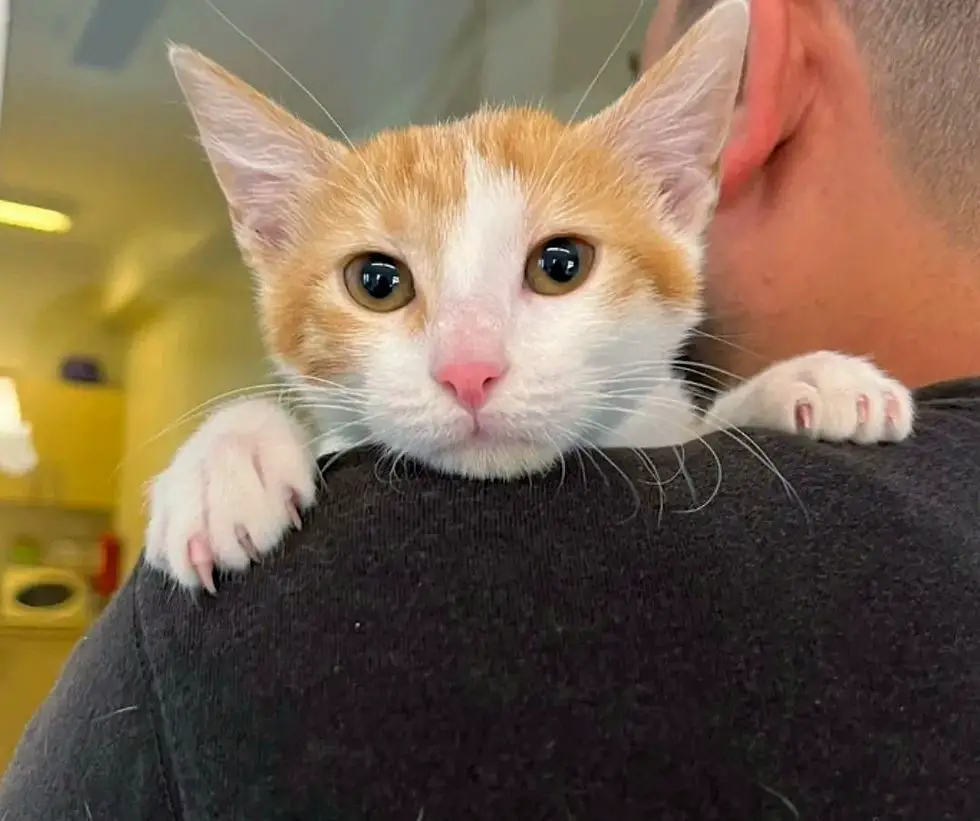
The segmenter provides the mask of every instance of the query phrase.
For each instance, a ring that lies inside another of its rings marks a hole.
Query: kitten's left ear
[[[614,104],[580,125],[611,146],[661,194],[668,213],[683,230],[700,234],[705,228],[717,201],[721,154],[731,126],[747,46],[749,27],[749,8],[747,0],[722,0],[693,26],[671,51],[643,74],[635,85]]]

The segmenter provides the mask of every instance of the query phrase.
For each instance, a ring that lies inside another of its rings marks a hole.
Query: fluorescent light
[[[71,218],[60,212],[53,210],[11,201],[0,200],[0,223],[12,226],[50,233],[64,233],[71,229],[72,223]]]

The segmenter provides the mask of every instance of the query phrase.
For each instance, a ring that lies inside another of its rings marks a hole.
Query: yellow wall
[[[108,329],[97,317],[100,284],[95,263],[75,248],[26,239],[5,241],[5,252],[0,260],[0,371],[48,379],[57,378],[59,360],[69,353],[97,357],[102,364],[109,381],[117,384],[122,376],[126,336]],[[44,545],[65,537],[94,547],[100,534],[110,527],[108,515],[72,512],[52,508],[0,504],[0,570],[4,564],[9,543],[20,536],[32,536]]]
[[[182,415],[223,392],[268,381],[269,370],[257,328],[248,274],[236,274],[174,297],[133,333],[124,364],[127,403],[119,504],[114,523],[125,544],[126,570],[130,569],[141,551],[145,525],[143,485],[168,464],[176,448],[205,417],[199,413],[183,424],[177,424]]]
[[[0,262],[0,370],[23,372],[35,377],[56,378],[60,358],[69,353],[98,357],[111,383],[118,383],[122,375],[123,356],[126,340],[125,335],[107,328],[98,318],[101,284],[97,270],[74,262],[72,248],[50,252],[23,243],[6,250]]]
[[[94,545],[101,533],[113,526],[124,540],[127,571],[141,551],[144,530],[143,489],[145,482],[167,465],[179,443],[205,418],[201,414],[176,427],[181,415],[223,392],[269,380],[270,372],[256,325],[249,276],[237,261],[220,265],[226,270],[202,272],[200,280],[171,295],[134,329],[112,328],[102,318],[104,279],[100,260],[87,259],[74,248],[50,242],[42,244],[26,239],[0,260],[0,371],[56,379],[60,358],[69,353],[98,357],[110,381],[125,389],[124,456],[119,469],[119,503],[113,519],[105,515],[75,513],[48,507],[21,507],[0,503],[0,570],[10,541],[22,535],[32,536],[44,544],[63,537]]]

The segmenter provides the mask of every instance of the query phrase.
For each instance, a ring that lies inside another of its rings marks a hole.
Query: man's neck
[[[955,246],[941,227],[928,220],[921,220],[919,236],[894,236],[879,249],[880,266],[872,279],[876,284],[876,298],[869,304],[881,310],[869,317],[862,337],[866,348],[886,370],[909,386],[916,387],[951,379],[980,376],[980,253]]]
[[[955,271],[923,272],[923,280],[913,286],[919,294],[918,300],[906,298],[894,310],[887,323],[873,329],[872,351],[882,353],[879,357],[880,364],[909,386],[917,387],[950,379],[980,376],[980,268],[962,268]]]
[[[775,317],[771,325],[758,320],[748,329],[725,323],[707,323],[706,334],[695,339],[695,359],[719,365],[739,377],[749,377],[773,362],[810,352],[812,346],[804,341],[821,340],[818,346],[856,355],[867,355],[891,375],[913,389],[952,379],[980,376],[980,266],[975,261],[969,264],[962,260],[945,259],[943,268],[914,267],[884,260],[876,267],[882,275],[837,295],[839,302]],[[769,355],[763,359],[755,351],[766,351]]]

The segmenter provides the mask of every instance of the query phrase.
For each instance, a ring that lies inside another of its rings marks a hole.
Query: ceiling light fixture
[[[72,226],[72,221],[70,217],[58,211],[12,201],[0,200],[0,223],[7,225],[48,233],[66,233]]]

